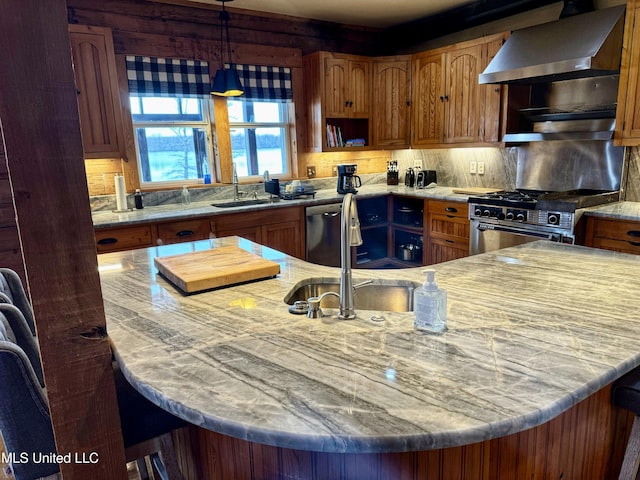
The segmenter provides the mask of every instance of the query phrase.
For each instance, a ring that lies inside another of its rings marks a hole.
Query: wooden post
[[[58,454],[71,454],[71,463],[62,463],[61,470],[65,479],[123,479],[127,478],[111,361],[111,355],[105,328],[105,321],[85,174],[75,87],[67,28],[67,13],[65,0],[22,0],[0,0],[0,44],[3,48],[4,59],[0,64],[0,121],[27,278],[32,297]],[[80,463],[83,459],[89,462],[97,459],[97,463]]]

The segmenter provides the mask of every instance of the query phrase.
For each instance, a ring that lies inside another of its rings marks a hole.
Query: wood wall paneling
[[[11,61],[0,62],[0,118],[27,275],[32,299],[56,444],[57,452],[96,452],[100,460],[97,464],[65,463],[60,466],[65,479],[126,479],[125,459],[116,400],[108,336],[99,334],[106,329],[85,175],[75,85],[70,53],[65,1],[59,0],[43,2],[37,0],[0,0],[0,43],[11,55]]]
[[[155,1],[111,0],[107,2],[100,0],[68,0],[70,23],[104,26],[127,32],[143,32],[162,36],[209,40],[219,44],[220,32],[219,13],[220,7],[194,2],[167,2]],[[364,55],[374,55],[380,51],[379,36],[380,29],[349,26],[286,16],[245,11],[235,8],[227,8],[231,16],[231,20],[229,24],[232,43],[242,43],[248,45],[289,47],[302,50],[303,54],[323,50]]]
[[[351,454],[314,452],[286,449],[249,442],[195,427],[189,427],[190,434],[182,434],[177,443],[182,462],[198,465],[198,476],[187,476],[188,479],[313,478],[365,479],[370,480],[424,479],[435,480],[457,479],[464,480],[505,480],[538,478],[594,480],[617,478],[628,436],[634,416],[631,412],[613,407],[610,400],[611,387],[605,387],[549,422],[534,428],[495,439],[463,446],[428,451],[376,454]]]

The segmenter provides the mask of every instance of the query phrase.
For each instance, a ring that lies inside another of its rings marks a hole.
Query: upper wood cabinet
[[[633,146],[640,145],[640,25],[636,24],[636,19],[640,19],[640,0],[629,0],[627,3],[622,52],[616,116],[616,128],[614,134],[614,141],[615,145]]]
[[[395,56],[393,57],[378,57],[373,59],[373,78],[372,123],[372,144],[378,148],[406,148],[410,145],[411,109],[411,56]]]
[[[344,148],[364,148],[360,146],[348,147],[344,145],[349,139],[364,139],[366,148],[371,148],[369,119],[371,107],[371,60],[367,57],[363,57],[326,52],[317,52],[303,57],[305,80],[305,90],[308,120],[308,135],[307,148],[312,151],[334,151]]]
[[[412,146],[419,147],[452,144],[478,144],[499,142],[500,126],[501,88],[494,85],[478,85],[478,76],[506,38],[506,34],[499,34],[449,46],[415,55],[413,60],[412,89],[413,121]]]
[[[78,97],[78,103],[84,153],[85,158],[122,158],[122,121],[112,36],[110,28],[75,25],[69,25],[70,39]]]

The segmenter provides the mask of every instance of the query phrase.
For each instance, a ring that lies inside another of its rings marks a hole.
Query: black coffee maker
[[[356,175],[357,169],[357,165],[353,164],[337,164],[338,174],[338,178],[337,191],[339,194],[358,193],[356,188],[361,186],[361,181],[360,177]]]

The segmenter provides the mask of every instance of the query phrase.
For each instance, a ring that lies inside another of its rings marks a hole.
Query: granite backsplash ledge
[[[229,185],[208,187],[200,186],[189,188],[191,202],[202,202],[207,201],[216,202],[233,201],[233,186]],[[145,206],[152,206],[182,203],[182,188],[149,192],[143,192]],[[90,196],[91,212],[115,210],[116,206],[115,195]],[[337,176],[328,178],[308,179],[300,179],[305,183],[311,183],[316,190],[337,189]],[[243,184],[239,185],[239,191],[246,193],[241,198],[252,198],[254,192],[260,197],[268,196],[264,188],[264,183]],[[360,174],[363,185],[386,183],[386,173]],[[134,208],[134,196],[130,192],[127,196],[128,208]]]

